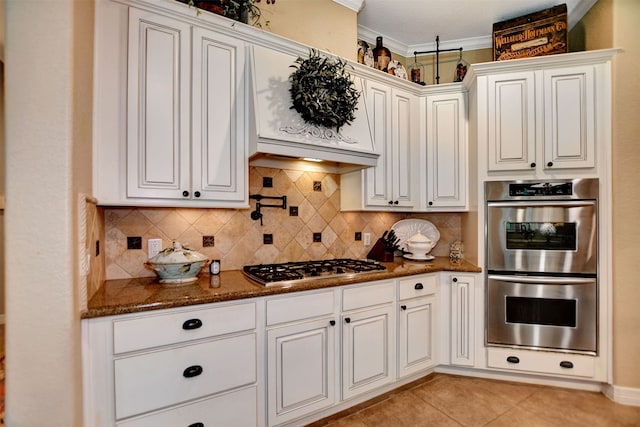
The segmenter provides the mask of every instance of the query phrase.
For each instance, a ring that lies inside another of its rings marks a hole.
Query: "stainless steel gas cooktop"
[[[340,259],[331,259],[327,260],[292,262],[277,264],[262,264],[243,267],[244,274],[251,279],[265,286],[301,283],[316,279],[321,279],[341,277],[347,278],[355,275],[372,272],[386,270],[386,267],[374,261],[368,260]]]

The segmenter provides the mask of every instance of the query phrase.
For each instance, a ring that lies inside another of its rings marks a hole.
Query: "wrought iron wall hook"
[[[256,209],[250,213],[252,220],[260,220],[260,226],[264,225],[262,220],[263,216],[261,212],[261,208],[270,207],[286,209],[287,205],[287,196],[265,196],[259,194],[251,195],[248,198],[256,200]],[[265,204],[260,201],[264,199],[281,200],[281,204]]]

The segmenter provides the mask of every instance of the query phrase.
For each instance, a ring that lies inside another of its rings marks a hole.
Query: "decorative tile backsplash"
[[[241,269],[243,265],[341,257],[364,258],[371,248],[356,240],[356,233],[371,233],[372,244],[397,221],[406,218],[420,218],[429,220],[437,227],[441,235],[439,244],[430,252],[437,256],[448,256],[450,243],[461,239],[461,213],[411,214],[380,212],[340,212],[340,175],[325,173],[250,167],[250,194],[260,194],[264,196],[287,196],[287,209],[265,207],[261,209],[263,226],[250,215],[256,205],[252,199],[250,209],[145,208],[104,208],[105,220],[105,253],[106,279],[122,279],[136,277],[155,276],[152,271],[144,267],[147,256],[147,240],[153,238],[162,238],[163,247],[169,247],[173,241],[178,241],[204,254],[211,259],[221,259],[221,270]],[[142,237],[141,249],[127,249],[127,237]],[[271,180],[272,187],[262,187]]]

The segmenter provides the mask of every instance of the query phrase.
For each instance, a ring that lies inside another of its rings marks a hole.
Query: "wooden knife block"
[[[385,242],[380,237],[374,245],[370,251],[367,255],[367,258],[382,262],[393,262],[394,258],[394,253],[385,250]]]

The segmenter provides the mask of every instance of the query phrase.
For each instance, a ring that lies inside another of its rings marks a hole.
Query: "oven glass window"
[[[568,222],[506,222],[506,241],[507,249],[546,250],[571,250],[573,251],[577,249],[577,224]]]
[[[577,322],[576,318],[577,304],[577,300],[539,298],[519,297],[512,297],[506,296],[506,323],[517,323],[569,327],[576,327]]]

